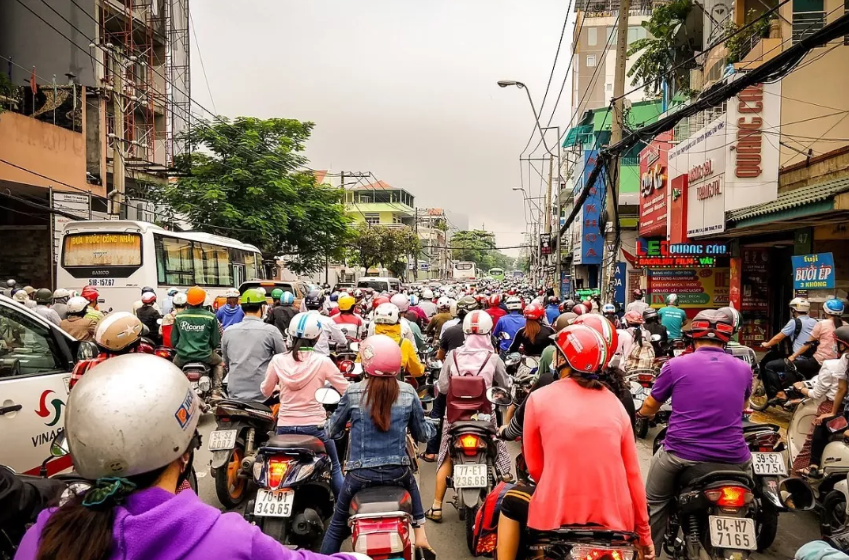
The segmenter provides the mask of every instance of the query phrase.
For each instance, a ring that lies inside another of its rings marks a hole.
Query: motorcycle
[[[211,474],[215,481],[215,490],[220,503],[228,509],[236,508],[243,502],[248,492],[248,484],[253,472],[257,449],[263,445],[274,431],[276,420],[273,410],[266,403],[225,399],[218,403],[215,410],[217,428],[210,433],[208,449],[212,452]]]
[[[741,357],[751,365],[753,370],[753,379],[751,395],[749,401],[749,406],[753,409],[759,411],[765,411],[770,405],[769,400],[763,380],[763,372],[767,363],[774,360],[783,358],[786,355],[776,348],[767,352],[759,362],[755,357],[754,351],[748,347],[742,346],[731,347],[729,346],[726,351],[735,350],[740,354],[744,351],[736,349],[741,348],[746,349],[745,356],[734,354],[737,357]],[[785,387],[785,392],[790,402],[805,397],[800,393],[798,393],[787,380],[789,374],[791,374],[791,368],[785,368],[778,372],[782,387]]]
[[[331,462],[322,440],[312,436],[296,434],[272,435],[257,451],[252,468],[253,481],[258,487],[256,497],[248,502],[244,514],[246,520],[259,526],[262,531],[282,544],[313,550],[320,546],[326,525],[332,516],[335,500],[330,486]],[[338,404],[341,397],[333,388],[321,388],[316,391],[316,400],[326,405]]]
[[[626,374],[626,380],[630,385],[630,389],[636,411],[639,410],[645,400],[650,394],[659,370],[646,368],[644,369],[631,369]],[[672,410],[671,399],[662,404],[660,409],[654,418],[637,417],[635,422],[634,429],[636,436],[641,439],[647,436],[649,428],[655,426],[668,423]]]
[[[510,353],[505,360],[505,364],[508,374],[512,377],[513,383],[510,389],[511,393],[512,404],[518,408],[530,393],[531,389],[539,376],[539,358],[531,356],[523,356],[518,353]]]
[[[449,431],[449,451],[453,464],[453,473],[448,479],[448,487],[453,488],[455,493],[452,505],[457,508],[460,519],[464,521],[467,545],[473,555],[474,522],[478,510],[500,476],[496,471],[495,462],[497,453],[496,430],[491,420],[491,414],[476,412],[470,420],[454,422]],[[486,394],[487,399],[496,406],[508,406],[513,400],[505,388],[491,387]]]
[[[563,526],[556,530],[528,532],[528,553],[524,554],[524,558],[529,558],[536,554],[541,554],[543,558],[550,559],[597,560],[616,560],[636,558],[636,545],[639,537],[634,533],[611,530],[598,526]]]
[[[211,408],[210,402],[212,389],[211,374],[211,367],[207,364],[203,362],[188,362],[181,369],[186,376],[190,383],[192,388],[199,397],[201,409],[203,413],[207,413]]]

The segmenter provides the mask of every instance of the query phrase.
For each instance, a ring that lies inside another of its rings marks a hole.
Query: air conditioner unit
[[[128,198],[126,205],[127,206],[126,211],[127,219],[148,222],[155,222],[155,206],[153,202],[140,199],[136,199]]]

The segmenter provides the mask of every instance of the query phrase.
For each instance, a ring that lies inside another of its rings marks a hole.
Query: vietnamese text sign
[[[665,303],[666,296],[672,293],[678,294],[680,308],[716,308],[728,305],[729,297],[729,268],[690,268],[669,270],[660,269],[656,270],[648,269],[648,290],[650,294],[650,304],[655,307],[662,307]]]
[[[622,262],[618,262],[615,264],[614,277],[614,302],[618,304],[620,308],[624,308],[625,300],[626,263]]]
[[[819,253],[806,255],[792,256],[792,263],[794,271],[794,290],[821,289],[831,289],[835,287],[834,261],[832,253]]]
[[[580,216],[581,222],[578,228],[580,240],[575,246],[574,264],[601,264],[603,249],[603,235],[600,229],[600,221],[601,213],[605,203],[605,192],[603,179],[599,176],[596,180],[582,206]],[[596,166],[598,151],[586,150],[584,154],[584,167],[580,184],[582,188],[586,188],[589,175]]]
[[[667,227],[668,183],[668,152],[672,148],[671,139],[671,133],[667,132],[660,135],[647,146],[640,154],[640,206],[639,233],[643,236],[665,236]]]
[[[726,243],[671,243],[665,240],[648,240],[638,237],[636,244],[637,266],[641,268],[708,267],[717,266],[717,258],[728,254],[728,249]]]
[[[83,219],[91,219],[90,204],[90,198],[88,194],[82,195],[54,191],[52,194],[52,204],[54,209],[63,211],[63,213],[73,215]],[[57,262],[60,254],[60,245],[64,230],[65,225],[73,220],[65,215],[53,213],[53,241],[54,245],[53,256],[54,263]]]

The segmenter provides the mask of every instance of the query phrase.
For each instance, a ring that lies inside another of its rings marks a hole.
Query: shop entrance
[[[785,236],[775,236],[741,243],[741,305],[742,323],[738,342],[757,350],[761,343],[772,338],[789,319],[788,303],[793,297],[791,258],[793,254],[793,238]]]

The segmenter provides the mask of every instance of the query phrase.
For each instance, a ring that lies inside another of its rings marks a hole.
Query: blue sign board
[[[605,192],[603,178],[599,175],[582,206],[581,214],[581,223],[580,264],[586,265],[591,264],[598,265],[602,263],[604,240],[604,236],[600,229],[600,222],[601,214],[605,204]],[[585,163],[581,184],[586,188],[589,177],[597,163],[598,152],[594,150],[584,151]]]
[[[618,304],[620,308],[624,308],[625,302],[626,265],[624,262],[618,262],[615,264],[614,279],[614,302]]]
[[[567,271],[563,270],[562,272],[561,270],[560,290],[561,299],[566,296],[571,295],[571,278]]]
[[[835,277],[833,256],[831,252],[815,254],[792,256],[792,263],[794,271],[793,275],[794,281],[794,290],[825,289],[833,289],[835,286]]]

